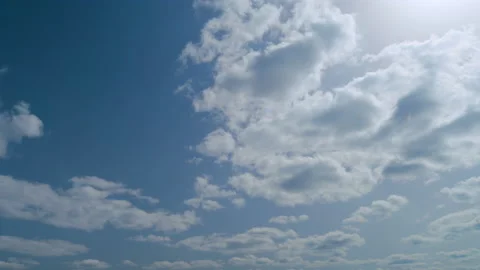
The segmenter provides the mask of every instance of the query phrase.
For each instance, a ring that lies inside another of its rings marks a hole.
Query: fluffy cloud
[[[236,197],[236,192],[232,190],[224,189],[216,185],[209,183],[209,178],[205,176],[201,177],[197,177],[194,187],[197,197],[189,199],[184,201],[184,203],[194,208],[201,208],[207,211],[215,211],[224,208],[220,203],[211,198],[223,199],[227,198],[237,207],[243,207],[245,204],[244,198]]]
[[[457,183],[451,188],[444,187],[440,192],[447,195],[455,202],[460,203],[470,203],[472,204],[480,202],[480,177],[473,177],[466,180]]]
[[[146,269],[201,269],[205,268],[209,269],[216,268],[221,268],[222,264],[218,262],[210,260],[196,260],[194,261],[189,262],[183,261],[176,261],[172,262],[168,261],[158,261],[151,264],[150,266],[146,267]]]
[[[480,43],[473,30],[451,31],[442,36],[433,36],[424,42],[407,42],[391,45],[375,55],[358,56],[356,27],[353,15],[343,13],[325,1],[306,0],[300,1],[202,1],[196,6],[213,8],[219,15],[205,24],[199,43],[190,43],[185,47],[182,56],[186,63],[210,63],[214,71],[211,86],[198,90],[192,102],[197,112],[212,112],[223,121],[218,129],[207,135],[201,144],[202,153],[228,162],[238,168],[228,182],[235,188],[253,197],[260,197],[288,206],[318,202],[344,201],[364,195],[382,180],[418,180],[430,182],[442,171],[473,165],[480,159],[479,138],[475,135],[479,131],[478,88],[480,60]],[[333,89],[326,88],[322,83],[326,72],[335,65],[349,67],[350,63],[366,73],[355,78],[344,78],[348,83]]]
[[[308,215],[302,215],[298,216],[278,216],[270,218],[269,223],[285,224],[292,223],[297,223],[306,221],[309,219]]]
[[[7,150],[8,142],[15,142],[19,143],[24,138],[33,138],[41,136],[43,133],[43,124],[41,120],[30,112],[29,103],[21,102],[14,106],[13,110],[5,112],[0,112],[0,158],[5,157]]]
[[[205,140],[201,144],[197,146],[197,151],[207,156],[220,157],[223,159],[227,157],[224,156],[232,152],[235,148],[235,141],[231,134],[222,129],[217,129],[206,136]]]
[[[61,240],[31,240],[18,237],[10,236],[0,236],[0,250],[5,251],[34,256],[44,257],[53,256],[67,256],[81,254],[87,252],[88,248],[82,245],[76,244]]]
[[[145,236],[140,235],[129,238],[130,240],[138,242],[143,242],[160,243],[164,243],[169,242],[172,240],[168,237],[164,236],[150,235],[152,234]]]
[[[18,180],[8,176],[0,176],[0,215],[4,217],[38,221],[58,227],[67,228],[73,228],[90,231],[101,229],[107,224],[124,229],[142,229],[153,228],[160,231],[184,231],[200,221],[193,212],[187,211],[182,214],[172,214],[162,210],[148,212],[134,206],[130,201],[117,199],[111,197],[117,194],[131,195],[135,197],[152,201],[153,198],[142,196],[138,190],[130,190],[119,184],[94,177],[78,178],[71,179],[72,187],[66,190],[54,190],[49,185]]]
[[[323,235],[313,235],[302,237],[292,230],[282,230],[274,228],[264,227],[255,227],[243,233],[231,235],[219,234],[214,234],[207,236],[195,236],[177,242],[175,246],[180,247],[187,247],[195,250],[215,252],[226,254],[263,254],[267,253],[274,254],[282,258],[300,256],[304,255],[309,256],[345,256],[349,248],[363,245],[365,240],[357,234],[349,234],[339,231],[330,232]]]
[[[110,266],[108,263],[94,259],[86,259],[84,260],[75,261],[71,264],[76,268],[78,268],[85,269],[83,268],[94,269],[103,269],[110,268]]]
[[[1,261],[0,259],[0,269],[25,269],[39,264],[38,262],[30,259],[21,259],[13,258],[9,258],[5,261]]]
[[[405,242],[417,245],[431,243],[448,240],[454,240],[466,233],[479,232],[480,230],[480,210],[475,208],[465,210],[448,214],[433,221],[429,224],[425,233],[421,234],[412,235],[402,239]]]
[[[374,217],[385,218],[390,217],[393,213],[398,211],[409,202],[405,197],[396,195],[391,195],[385,200],[381,200],[373,201],[370,206],[365,206],[361,207],[357,210],[348,218],[343,220],[344,223],[363,223],[368,221],[368,217]]]

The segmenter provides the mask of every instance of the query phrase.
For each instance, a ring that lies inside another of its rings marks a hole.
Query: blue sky
[[[480,165],[480,120],[480,35],[475,0],[385,1],[245,0],[151,1],[104,2],[46,1],[26,5],[17,1],[0,2],[0,169],[0,269],[336,269],[343,270],[476,269],[480,261]]]

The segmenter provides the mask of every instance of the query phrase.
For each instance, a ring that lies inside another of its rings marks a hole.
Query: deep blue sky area
[[[365,270],[477,270],[480,263],[480,118],[480,35],[479,2],[475,0],[402,0],[380,1],[318,0],[178,0],[42,1],[0,0],[0,269],[35,270],[143,269],[148,270],[289,270],[312,269]]]
[[[143,1],[141,5],[134,1],[5,1],[0,4],[0,63],[8,67],[8,74],[0,79],[0,94],[3,106],[9,108],[20,99],[28,102],[35,113],[44,123],[44,136],[38,140],[25,140],[22,144],[10,145],[9,157],[0,163],[0,171],[16,178],[45,183],[58,187],[69,187],[68,179],[75,176],[95,176],[124,183],[134,188],[141,188],[151,195],[161,194],[162,205],[169,205],[170,210],[184,210],[183,199],[176,194],[193,194],[192,187],[196,171],[176,169],[185,166],[185,161],[195,155],[186,146],[196,144],[208,130],[208,123],[194,115],[189,100],[173,93],[182,80],[177,59],[185,43],[197,37],[203,21],[192,9],[192,1],[180,1]],[[58,238],[62,235],[94,241],[98,241],[96,235],[69,230],[52,233],[48,226],[1,219],[2,234],[21,231],[32,237],[49,237]],[[107,234],[97,246],[113,259],[125,244],[117,245],[116,253],[106,252],[108,246],[101,242],[110,241]]]
[[[172,94],[182,78],[175,75],[180,66],[177,60],[185,43],[196,37],[202,23],[191,7],[191,1],[145,1],[140,5],[132,1],[68,1],[49,1],[38,3],[23,1],[6,1],[1,3],[0,12],[1,37],[0,62],[8,66],[9,72],[2,80],[0,90],[4,106],[8,107],[20,100],[27,101],[45,125],[44,136],[41,140],[27,141],[20,145],[15,145],[10,158],[1,163],[0,168],[22,178],[49,182],[58,185],[75,175],[93,175],[122,182],[134,183],[140,180],[146,189],[182,189],[193,180],[191,172],[171,169],[183,163],[193,154],[184,148],[201,140],[201,132],[206,130],[205,125],[194,116],[188,99]],[[162,198],[168,200],[177,198]]]

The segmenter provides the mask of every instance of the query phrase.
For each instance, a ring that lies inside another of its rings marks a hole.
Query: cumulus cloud
[[[183,261],[158,261],[151,264],[150,266],[146,267],[146,269],[201,269],[208,268],[206,269],[221,268],[222,264],[218,262],[210,260],[196,260],[194,261],[189,262]]]
[[[9,258],[5,261],[1,261],[0,259],[0,269],[25,269],[34,266],[38,265],[40,264],[36,261],[29,259],[21,259],[13,258]]]
[[[211,156],[215,157],[226,158],[225,155],[227,155],[233,151],[235,147],[235,141],[231,134],[222,129],[217,129],[206,136],[204,140],[201,144],[197,146],[197,151],[207,156]]]
[[[347,251],[352,247],[364,245],[364,239],[357,234],[350,234],[339,231],[330,232],[323,235],[312,235],[304,237],[299,236],[294,230],[281,230],[276,228],[264,227],[256,227],[242,233],[232,235],[220,234],[214,234],[207,236],[196,236],[187,238],[176,243],[175,246],[180,247],[187,247],[194,250],[214,252],[225,254],[243,254],[250,255],[270,253],[282,258],[300,256],[304,255],[309,256],[345,256]]]
[[[83,260],[75,261],[72,263],[73,267],[83,269],[105,269],[110,268],[110,265],[107,263],[99,260],[93,259],[87,259]]]
[[[138,242],[143,242],[160,243],[164,243],[169,242],[172,240],[168,237],[164,236],[159,236],[150,234],[146,236],[140,235],[129,238],[129,240],[130,240]]]
[[[221,116],[222,123],[200,143],[202,154],[228,162],[236,168],[228,182],[232,187],[251,196],[264,198],[286,206],[324,202],[344,201],[364,195],[384,179],[397,181],[416,180],[431,182],[442,172],[475,164],[480,158],[478,131],[479,127],[478,90],[480,59],[480,42],[472,29],[447,32],[444,36],[434,36],[422,42],[405,42],[388,46],[376,55],[358,55],[356,24],[353,15],[343,13],[325,1],[306,0],[300,1],[268,1],[200,1],[197,7],[214,9],[218,16],[208,21],[203,28],[199,42],[187,44],[181,57],[187,63],[209,63],[213,69],[210,85],[204,89],[197,89],[192,103],[197,112],[208,112]],[[356,78],[345,78],[346,83],[333,89],[327,88],[322,84],[326,71],[336,65],[340,65],[353,58],[358,58],[357,64],[367,71]]]
[[[11,252],[28,255],[41,257],[68,256],[80,254],[88,252],[88,248],[82,245],[72,243],[67,241],[59,240],[31,240],[13,236],[0,236],[0,250],[3,251]]]
[[[0,158],[4,158],[7,153],[7,149],[8,143],[13,142],[20,143],[23,138],[33,138],[42,136],[43,132],[43,122],[35,115],[33,115],[30,111],[29,103],[21,102],[15,105],[11,111],[0,112]]]
[[[440,192],[447,195],[449,197],[455,202],[460,203],[467,203],[474,204],[480,202],[480,177],[473,177],[466,180],[456,183],[453,187],[449,188],[445,187]]]
[[[150,212],[136,207],[130,201],[117,199],[112,196],[122,194],[152,201],[152,198],[142,196],[139,190],[126,189],[123,185],[94,177],[76,178],[71,179],[72,187],[66,190],[54,190],[49,185],[18,180],[8,176],[0,176],[0,215],[4,217],[36,221],[62,228],[72,228],[90,231],[102,229],[107,224],[117,228],[138,230],[151,228],[161,231],[184,231],[200,221],[193,211],[175,214],[160,209]]]
[[[205,176],[197,177],[194,187],[197,197],[192,198],[184,201],[184,203],[194,208],[201,208],[207,211],[216,211],[225,207],[217,201],[211,198],[222,199],[229,199],[235,206],[239,207],[243,207],[245,203],[244,199],[236,196],[236,192],[232,190],[222,188],[209,182],[209,178]]]
[[[390,217],[393,213],[398,211],[408,203],[408,201],[405,197],[397,195],[391,195],[385,200],[381,200],[373,201],[370,206],[362,206],[357,210],[348,218],[343,220],[343,223],[363,223],[368,221],[368,217],[372,217],[385,218]]]
[[[302,222],[310,220],[309,219],[308,215],[302,215],[298,216],[279,216],[273,217],[269,219],[269,223],[286,224],[293,223],[297,223]]]
[[[480,209],[472,208],[448,214],[437,219],[428,224],[426,233],[411,235],[402,239],[405,243],[410,243],[415,245],[433,243],[450,240],[454,240],[465,234],[472,233],[480,231]]]

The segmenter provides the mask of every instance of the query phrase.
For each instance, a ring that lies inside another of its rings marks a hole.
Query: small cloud
[[[242,208],[245,207],[246,202],[244,198],[237,197],[239,198],[233,198],[231,201],[231,202],[234,206],[238,208]]]
[[[71,264],[76,268],[85,269],[85,268],[90,269],[103,269],[110,268],[110,265],[107,263],[99,260],[93,259],[86,259],[84,260],[75,261]]]
[[[168,237],[164,236],[160,236],[149,234],[151,235],[144,236],[140,235],[129,238],[129,240],[139,242],[143,242],[160,243],[164,243],[169,242],[172,240]]]
[[[278,216],[270,218],[269,223],[286,224],[293,223],[297,223],[302,222],[310,220],[309,219],[308,215],[301,215],[299,216]]]
[[[123,265],[131,267],[136,267],[137,265],[137,264],[129,260],[123,260],[122,263]]]
[[[186,97],[189,98],[193,98],[195,93],[195,92],[192,85],[193,81],[191,80],[192,79],[188,80],[183,84],[179,86],[175,89],[174,94],[182,94]]]
[[[343,223],[364,223],[368,221],[368,217],[375,216],[381,218],[386,218],[390,217],[393,213],[398,211],[408,203],[408,201],[405,197],[396,195],[391,195],[385,200],[381,200],[373,201],[370,206],[362,206],[357,210],[348,218],[343,220]]]
[[[196,165],[200,164],[203,160],[202,158],[197,157],[193,157],[191,158],[186,161],[187,163]]]

